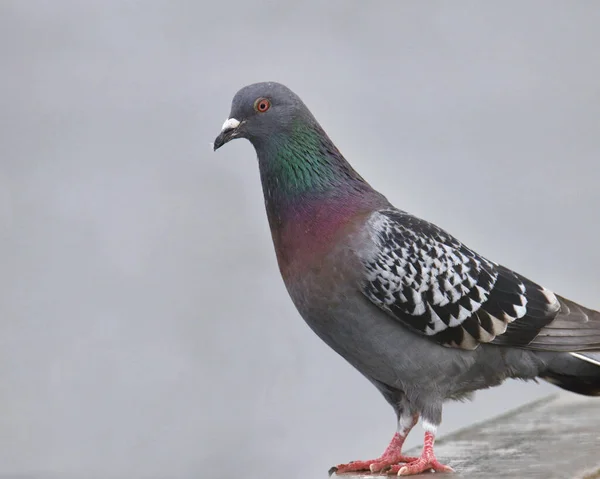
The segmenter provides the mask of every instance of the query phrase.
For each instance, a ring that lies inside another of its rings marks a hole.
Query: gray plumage
[[[379,389],[398,415],[399,425],[418,414],[430,426],[440,424],[444,400],[468,397],[473,391],[498,385],[508,378],[532,379],[540,377],[566,389],[587,395],[600,395],[600,357],[584,351],[600,351],[600,314],[559,296],[528,279],[480,255],[437,226],[395,208],[352,169],[299,98],[287,88],[274,82],[248,85],[234,97],[230,118],[215,142],[215,149],[234,138],[249,138],[257,152],[267,212],[281,274],[294,304],[311,329]]]

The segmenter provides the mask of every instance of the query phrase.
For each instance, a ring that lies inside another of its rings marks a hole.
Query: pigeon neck
[[[334,242],[339,232],[352,222],[355,217],[377,205],[387,203],[384,197],[371,188],[351,167],[318,124],[293,125],[291,133],[270,136],[264,143],[253,142],[257,151],[267,214],[281,270],[285,277],[292,264],[308,266],[312,260],[318,261]]]
[[[290,126],[290,131],[275,133],[264,139],[253,141],[258,155],[262,183],[266,201],[281,204],[303,201],[307,198],[340,196],[346,194],[350,195],[370,189],[368,185],[344,158],[323,130],[316,122],[298,121]]]

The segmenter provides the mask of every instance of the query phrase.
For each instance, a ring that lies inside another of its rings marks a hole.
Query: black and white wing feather
[[[574,351],[572,342],[581,344],[581,338],[566,339],[564,334],[554,334],[547,328],[568,306],[564,299],[518,274],[479,255],[438,227],[399,210],[389,209],[374,212],[367,223],[375,249],[363,257],[367,274],[363,285],[363,292],[371,301],[413,330],[443,345],[474,350],[481,342],[542,349]],[[590,310],[584,311],[598,315],[596,326],[600,334],[600,315]],[[536,343],[536,339],[542,330],[549,333]],[[572,331],[580,331],[579,326]]]

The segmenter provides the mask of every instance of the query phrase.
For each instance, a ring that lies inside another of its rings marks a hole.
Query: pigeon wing
[[[472,350],[482,343],[493,343],[514,346],[525,346],[531,343],[545,326],[552,322],[561,308],[560,302],[553,293],[518,274],[479,255],[437,226],[394,208],[373,213],[367,225],[376,248],[364,259],[366,274],[362,287],[363,292],[372,302],[411,329],[442,345]]]

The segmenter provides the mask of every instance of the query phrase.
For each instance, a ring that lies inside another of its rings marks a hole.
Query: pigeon
[[[543,379],[568,391],[591,396],[600,395],[600,313],[566,299],[506,267],[485,258],[441,228],[393,206],[384,195],[373,189],[350,165],[299,97],[285,86],[274,81],[246,85],[234,95],[229,116],[213,144],[214,151],[235,138],[247,138],[256,150],[267,216],[281,276],[294,305],[309,327],[328,345],[374,385],[396,412],[397,430],[385,452],[377,459],[354,461],[331,468],[330,473],[365,472],[404,475],[412,475],[427,471],[451,472],[453,468],[439,462],[434,453],[434,441],[445,401],[470,398],[476,390],[498,385],[508,378],[528,380]],[[406,437],[420,419],[424,430],[424,444],[420,457],[406,457],[401,450]]]

